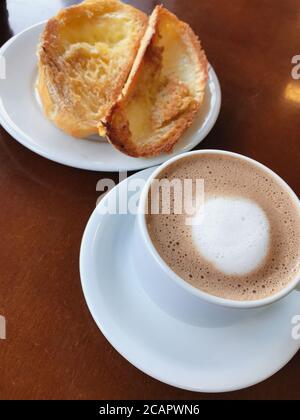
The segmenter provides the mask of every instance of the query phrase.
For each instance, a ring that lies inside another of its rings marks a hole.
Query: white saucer
[[[137,170],[160,164],[174,155],[191,150],[203,140],[214,126],[220,110],[221,98],[221,93],[218,79],[212,67],[210,67],[206,101],[194,124],[180,141],[172,155],[165,155],[152,159],[139,159],[129,157],[116,150],[105,140],[98,137],[87,140],[76,139],[65,134],[54,126],[51,122],[46,119],[40,106],[35,93],[35,85],[37,77],[37,64],[36,51],[39,37],[46,23],[40,23],[11,38],[0,50],[0,55],[6,59],[6,79],[0,80],[0,123],[16,140],[34,152],[56,162],[77,168],[100,171],[126,171]]]
[[[82,240],[80,259],[80,268],[83,290],[90,311],[99,328],[115,349],[132,364],[145,373],[165,383],[188,390],[203,392],[223,392],[241,389],[263,381],[281,369],[296,353],[300,347],[300,342],[292,339],[292,317],[300,313],[299,296],[296,291],[280,302],[264,309],[256,310],[235,310],[222,308],[209,304],[200,304],[198,313],[189,314],[171,313],[155,304],[146,293],[135,273],[131,244],[135,219],[134,215],[101,215],[99,211],[106,202],[108,194],[101,202],[90,218]],[[109,193],[117,197],[127,193],[127,185],[126,180]],[[154,169],[148,169],[133,176],[132,179],[147,179]],[[128,200],[134,193],[128,191]]]

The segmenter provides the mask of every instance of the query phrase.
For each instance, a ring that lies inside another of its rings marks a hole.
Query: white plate
[[[300,347],[300,341],[292,339],[292,318],[300,312],[299,292],[294,292],[278,303],[266,308],[257,310],[237,310],[221,308],[208,304],[199,305],[199,314],[195,315],[171,314],[154,303],[146,293],[135,273],[131,244],[135,217],[131,215],[101,215],[97,208],[94,212],[89,221],[83,237],[80,258],[80,268],[83,290],[90,311],[99,328],[115,349],[132,364],[145,373],[165,383],[188,390],[203,392],[223,392],[236,390],[251,386],[268,378],[281,369],[296,353]],[[123,182],[110,193],[119,196],[127,193],[127,183]],[[149,169],[130,177],[147,179],[154,169]],[[105,205],[107,195],[98,206]],[[128,199],[134,194],[129,192]]]
[[[152,159],[140,159],[129,157],[116,150],[102,138],[98,137],[87,140],[76,139],[67,135],[58,129],[49,121],[44,116],[35,93],[35,85],[37,77],[37,64],[36,51],[39,37],[46,23],[40,23],[28,29],[12,38],[1,48],[0,53],[6,60],[6,79],[0,81],[0,122],[7,131],[19,142],[34,152],[56,162],[77,168],[100,171],[124,171],[137,170],[159,164],[176,154],[191,150],[205,138],[214,125],[220,111],[221,95],[219,83],[214,70],[210,67],[206,101],[194,124],[180,141],[172,155],[165,155]]]

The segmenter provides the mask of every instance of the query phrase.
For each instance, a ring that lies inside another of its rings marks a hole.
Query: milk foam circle
[[[211,263],[219,270],[227,275],[246,275],[259,267],[267,256],[270,243],[270,228],[268,219],[262,208],[254,202],[244,198],[232,197],[221,197],[209,198],[205,203],[199,223],[192,227],[192,235],[194,243],[202,257]]]

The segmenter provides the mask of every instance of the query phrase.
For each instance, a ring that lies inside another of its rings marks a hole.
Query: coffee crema
[[[227,299],[243,301],[259,300],[272,296],[288,286],[300,272],[300,210],[288,189],[272,175],[252,163],[236,156],[224,155],[210,152],[200,155],[193,155],[180,159],[160,172],[158,179],[179,180],[191,179],[194,185],[199,178],[204,180],[205,194],[203,218],[198,226],[186,225],[187,214],[175,214],[175,201],[183,197],[176,197],[176,191],[171,194],[170,214],[153,214],[149,213],[146,217],[149,235],[157,251],[170,268],[189,284],[209,294]],[[151,207],[151,195],[149,191],[149,210]],[[162,206],[162,198],[160,194],[157,198]]]

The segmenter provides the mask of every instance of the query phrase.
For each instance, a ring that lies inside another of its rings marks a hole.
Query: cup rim
[[[288,284],[285,288],[273,295],[263,299],[247,301],[241,301],[224,298],[212,295],[197,288],[188,283],[172,270],[159,254],[154,245],[151,239],[147,228],[145,207],[148,196],[148,192],[152,182],[165,168],[177,161],[193,155],[216,154],[225,155],[235,157],[251,163],[255,165],[273,177],[281,185],[287,190],[293,200],[300,209],[300,202],[298,197],[289,185],[277,174],[272,170],[263,164],[253,159],[238,153],[215,149],[203,149],[180,154],[170,159],[158,167],[149,177],[142,191],[139,202],[138,221],[143,240],[152,257],[166,275],[182,288],[196,297],[200,298],[207,302],[221,306],[239,309],[249,309],[267,306],[280,300],[293,291],[298,285],[300,281],[300,272],[296,275],[294,280]]]

